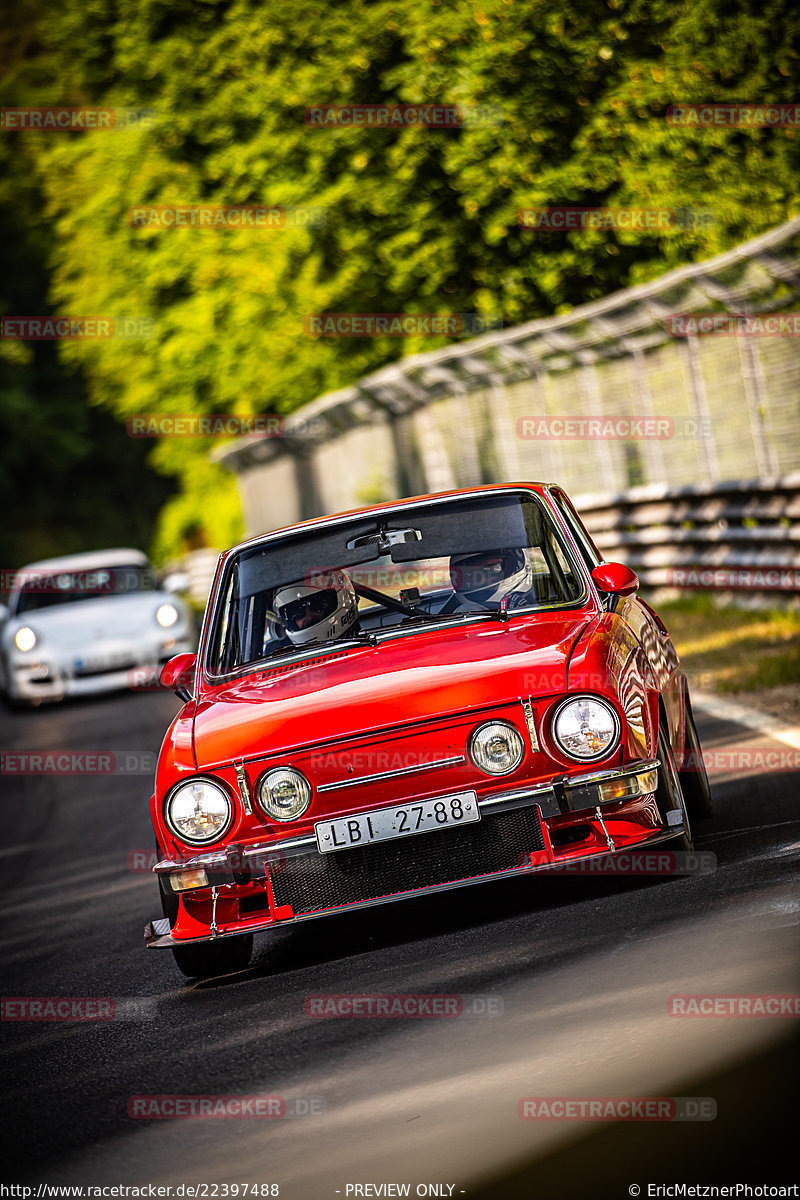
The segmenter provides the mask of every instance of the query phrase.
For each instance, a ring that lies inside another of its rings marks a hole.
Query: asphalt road
[[[3,775],[2,927],[3,997],[115,997],[117,1017],[102,1022],[2,1022],[4,1085],[2,1099],[6,1181],[82,1184],[278,1184],[280,1197],[301,1200],[393,1193],[352,1188],[410,1183],[410,1193],[480,1197],[629,1195],[629,1186],[676,1183],[796,1183],[797,1046],[789,1018],[678,1018],[667,1014],[667,997],[682,993],[798,993],[798,773],[780,769],[715,774],[716,817],[696,829],[697,848],[717,854],[718,870],[702,877],[634,880],[535,879],[494,884],[321,921],[258,939],[252,969],[215,983],[189,983],[178,974],[170,953],[143,950],[142,926],[159,912],[155,878],[134,868],[151,846],[148,763],[178,702],[166,694],[119,695],[1,718],[4,751],[113,753],[123,770],[99,776]],[[715,1120],[650,1124],[520,1120],[517,1102],[526,1097],[626,1097],[708,1097],[717,1111]],[[449,1019],[320,1019],[305,1014],[307,996],[351,992],[456,994],[483,997],[494,1015]],[[130,1097],[164,1095],[284,1096],[295,1119],[142,1120],[128,1115]],[[787,750],[759,733],[697,714],[704,747],[754,753]]]

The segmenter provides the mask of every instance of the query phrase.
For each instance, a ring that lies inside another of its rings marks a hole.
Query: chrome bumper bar
[[[152,868],[160,876],[180,871],[205,870],[211,886],[227,883],[246,883],[266,877],[269,866],[284,863],[286,859],[318,852],[315,834],[247,846],[234,842],[223,851],[195,855],[183,860],[163,859]],[[482,817],[536,804],[544,818],[597,807],[598,800],[593,799],[585,804],[574,804],[580,789],[621,778],[639,775],[657,768],[660,764],[658,758],[629,766],[555,778],[551,781],[491,796],[478,802]]]
[[[481,877],[440,884],[314,912],[304,913],[276,921],[271,918],[260,917],[238,925],[235,930],[221,930],[217,934],[185,939],[176,939],[171,936],[168,918],[162,918],[145,925],[144,936],[146,948],[163,949],[213,941],[223,938],[258,932],[267,932],[303,922],[429,895],[511,878],[563,871],[564,862],[555,862],[513,868]],[[680,830],[666,829],[654,833],[633,847],[622,847],[618,853],[639,853],[663,842],[671,841]],[[568,859],[570,873],[581,863],[600,858],[610,858],[614,855],[605,851]]]

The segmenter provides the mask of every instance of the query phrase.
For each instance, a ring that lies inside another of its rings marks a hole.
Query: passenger
[[[476,553],[455,555],[450,557],[450,579],[455,593],[446,603],[442,611],[455,612],[478,608],[499,609],[504,601],[507,609],[517,608],[529,605],[532,601],[533,572],[527,551],[521,549],[501,549]]]
[[[352,583],[347,575],[339,570],[328,571],[324,580],[326,586],[310,585],[300,581],[277,588],[274,599],[274,611],[292,643],[298,647],[320,642],[325,643],[351,636],[358,631],[358,601]]]

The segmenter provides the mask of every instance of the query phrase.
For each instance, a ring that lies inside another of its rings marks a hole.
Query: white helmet
[[[524,549],[502,549],[491,551],[450,556],[450,579],[455,592],[465,599],[481,605],[497,604],[514,593],[528,594],[532,586],[533,575],[529,557]]]
[[[276,616],[284,625],[289,638],[296,647],[318,642],[327,642],[341,637],[353,629],[358,620],[358,601],[349,577],[339,569],[324,573],[314,585],[299,582],[281,587],[275,593],[273,605]]]

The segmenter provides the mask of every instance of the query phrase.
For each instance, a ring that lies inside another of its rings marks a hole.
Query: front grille
[[[538,808],[530,806],[505,813],[484,816],[479,823],[451,830],[430,832],[403,839],[325,854],[314,853],[290,859],[277,871],[271,872],[273,891],[278,905],[290,904],[296,914],[309,913],[483,876],[518,867],[526,854],[545,849]]]

